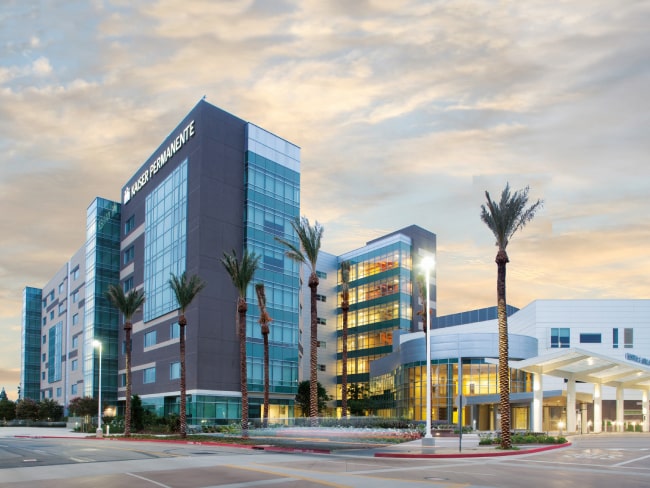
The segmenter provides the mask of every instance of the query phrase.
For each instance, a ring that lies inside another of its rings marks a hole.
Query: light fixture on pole
[[[425,256],[420,264],[426,275],[426,322],[425,329],[426,355],[426,420],[425,435],[422,442],[425,446],[433,446],[435,441],[431,433],[431,395],[432,391],[431,376],[431,347],[430,334],[431,330],[430,301],[430,274],[436,264],[432,256]]]
[[[98,427],[96,433],[98,437],[101,437],[103,432],[102,429],[102,417],[101,415],[102,411],[101,407],[102,399],[101,401],[102,375],[102,343],[97,340],[93,340],[93,348],[98,348],[99,352],[99,357],[98,380]]]

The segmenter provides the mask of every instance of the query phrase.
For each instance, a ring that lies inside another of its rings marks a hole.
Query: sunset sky
[[[520,308],[540,298],[650,298],[650,1],[625,0],[517,1],[315,0],[255,1],[5,0],[0,7],[0,288],[0,384],[14,400],[19,379],[22,290],[26,286],[42,287],[85,241],[85,210],[95,196],[120,200],[120,188],[203,96],[211,103],[302,147],[302,214],[325,225],[323,250],[337,254],[360,247],[368,240],[414,223],[438,234],[437,277],[439,315],[496,305],[495,239],[479,217],[486,189],[496,198],[508,181],[515,190],[530,185],[531,200],[544,199],[543,210],[509,245],[508,302]]]

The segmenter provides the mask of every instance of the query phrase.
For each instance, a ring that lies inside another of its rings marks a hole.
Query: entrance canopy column
[[[641,407],[643,415],[643,426],[642,428],[643,432],[650,432],[650,419],[648,419],[648,405],[648,390],[643,390],[643,396],[642,407]]]
[[[566,417],[567,423],[567,433],[572,433],[576,432],[576,386],[575,379],[571,378],[568,378],[567,385]]]
[[[593,396],[594,406],[594,423],[593,428],[594,433],[598,433],[602,432],[602,386],[598,383],[594,383],[594,392]]]
[[[624,388],[621,386],[617,386],[616,391],[616,420],[617,426],[616,430],[620,432],[624,430],[623,423],[624,425]]]
[[[533,401],[531,410],[532,412],[532,425],[531,425],[533,432],[542,432],[543,428],[543,388],[542,373],[533,373]]]

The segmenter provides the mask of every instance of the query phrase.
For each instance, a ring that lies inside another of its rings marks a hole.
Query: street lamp
[[[93,340],[93,348],[98,348],[99,352],[99,359],[98,382],[98,427],[96,433],[98,437],[102,437],[102,419],[101,415],[102,411],[101,404],[101,392],[102,384],[101,386],[102,378],[102,343],[97,340]]]
[[[428,256],[423,258],[421,265],[426,274],[426,320],[425,331],[426,353],[426,422],[425,435],[422,441],[423,445],[433,445],[435,441],[431,433],[431,348],[430,331],[431,333],[430,300],[430,274],[436,264],[432,256]]]

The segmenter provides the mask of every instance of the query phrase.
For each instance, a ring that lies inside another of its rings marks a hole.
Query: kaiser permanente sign
[[[125,188],[123,202],[125,204],[139,191],[143,188],[146,183],[157,173],[176,152],[180,150],[189,139],[195,135],[194,119],[192,120],[169,145],[152,163],[149,168],[142,173],[132,185]]]

